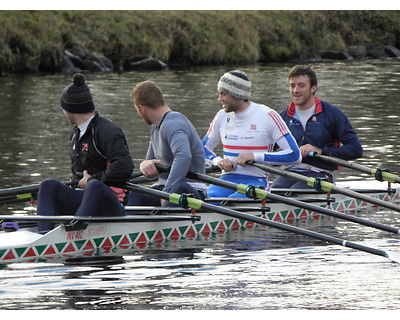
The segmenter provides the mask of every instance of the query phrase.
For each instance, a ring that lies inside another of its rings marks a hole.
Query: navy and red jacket
[[[290,130],[297,142],[299,147],[306,144],[310,144],[321,149],[322,154],[346,160],[353,160],[362,156],[362,148],[357,135],[351,125],[346,115],[338,108],[315,97],[316,108],[314,114],[308,119],[305,130],[300,122],[295,115],[295,106],[293,102],[284,110],[280,114]],[[302,162],[327,170],[336,170],[338,166],[310,156],[305,156]]]

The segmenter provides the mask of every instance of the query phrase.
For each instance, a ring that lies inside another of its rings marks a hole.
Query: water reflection
[[[148,139],[148,128],[135,112],[129,94],[134,85],[138,82],[150,79],[156,81],[164,91],[167,101],[172,108],[185,114],[194,124],[200,136],[204,135],[212,118],[221,106],[217,101],[216,84],[223,73],[234,68],[241,68],[248,74],[253,84],[252,100],[266,104],[279,111],[290,103],[287,81],[287,73],[293,64],[271,64],[273,65],[199,67],[150,73],[138,72],[103,74],[88,74],[87,78],[93,94],[97,110],[117,123],[125,132],[135,164],[139,163],[145,155]],[[45,178],[52,177],[62,180],[69,178],[68,139],[71,127],[64,118],[59,105],[59,95],[63,87],[69,83],[70,75],[15,75],[0,79],[0,131],[2,188],[36,183]],[[338,106],[348,115],[360,138],[365,150],[363,159],[359,160],[360,164],[389,168],[395,173],[400,173],[400,167],[397,146],[399,112],[397,94],[400,84],[400,62],[396,60],[367,60],[348,62],[318,63],[313,65],[319,78],[318,96],[324,100]],[[343,168],[340,178],[356,177],[361,175]]]
[[[171,256],[171,251],[145,252],[126,257],[121,264],[105,265],[20,264],[9,266],[0,273],[2,309],[257,309],[261,310],[272,309],[398,309],[399,267],[383,258],[336,246],[328,246],[312,239],[264,227],[229,233],[224,236],[216,234],[210,239],[192,239],[185,243],[173,244],[180,255]],[[147,147],[149,128],[136,114],[129,96],[130,91],[137,82],[149,79],[156,81],[162,88],[171,107],[183,113],[193,122],[202,138],[212,118],[221,106],[217,101],[216,85],[222,73],[239,67],[248,74],[253,84],[253,100],[268,105],[279,112],[290,103],[287,80],[287,74],[293,64],[274,64],[269,65],[200,67],[147,73],[138,72],[105,74],[88,74],[87,77],[98,111],[118,124],[125,131],[132,156],[136,165],[143,159]],[[0,79],[0,160],[1,188],[33,184],[50,177],[64,181],[68,179],[70,172],[68,141],[71,129],[59,107],[59,95],[71,76],[55,74],[51,75],[15,75]],[[364,147],[364,158],[357,163],[390,169],[399,175],[400,168],[397,144],[400,111],[397,95],[400,84],[400,62],[396,60],[319,63],[313,65],[319,78],[318,97],[339,107],[350,117]],[[390,250],[399,243],[397,237],[387,241],[387,233],[330,218],[317,221],[297,222],[300,227],[352,241],[361,241],[368,246]],[[369,220],[389,225],[400,225],[399,214],[382,211],[365,215]],[[364,175],[342,168],[339,179],[359,179]]]
[[[169,257],[155,254],[147,257],[139,255],[128,257],[123,265],[107,266],[86,266],[67,267],[48,264],[40,265],[29,268],[25,265],[19,265],[2,274],[1,289],[2,309],[33,309],[40,310],[59,309],[90,310],[120,309],[129,310],[176,310],[180,309],[225,310],[271,310],[278,309],[325,310],[398,309],[398,266],[382,262],[382,258],[345,249],[335,246],[318,246],[314,245],[300,248],[248,250],[244,251],[218,247],[208,247],[202,251],[186,256]],[[388,245],[385,241],[373,240],[366,245],[384,248]]]

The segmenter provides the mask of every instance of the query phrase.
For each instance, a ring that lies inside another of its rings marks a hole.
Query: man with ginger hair
[[[168,193],[188,194],[192,194],[197,198],[203,200],[206,196],[207,185],[185,177],[189,171],[205,174],[205,157],[201,141],[193,125],[183,114],[171,110],[167,103],[161,90],[154,81],[145,81],[136,85],[131,93],[131,97],[137,112],[140,116],[150,127],[150,141],[145,160],[140,163],[140,170],[144,176],[151,178],[158,175],[158,181],[152,187]],[[162,200],[146,195],[131,192],[129,195],[128,205],[150,205],[177,206],[168,201]],[[156,164],[161,164],[170,167],[169,172],[159,172],[156,167]]]

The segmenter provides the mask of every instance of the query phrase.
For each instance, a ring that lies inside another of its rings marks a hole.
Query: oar
[[[309,156],[315,157],[330,163],[341,166],[356,170],[360,172],[365,173],[370,175],[379,181],[385,181],[395,183],[400,183],[400,178],[399,176],[379,168],[377,169],[373,169],[341,159],[329,156],[319,154],[316,152],[309,152]]]
[[[15,201],[30,200],[33,196],[33,194],[38,192],[41,184],[36,184],[34,185],[24,186],[5,189],[0,190],[0,202]],[[150,182],[156,179],[158,177],[151,178],[143,177],[143,175],[140,171],[132,173],[129,182],[136,183],[141,183]],[[219,167],[211,167],[207,168],[206,172],[209,173],[220,171]],[[78,183],[78,179],[73,181],[63,182],[66,185],[75,185]]]
[[[38,192],[40,187],[40,184],[37,184],[33,185],[19,187],[16,187],[5,189],[0,190],[0,201],[4,200],[5,201],[9,200],[12,201],[24,200],[28,200],[33,197],[33,194]],[[140,172],[136,172],[131,175],[132,182],[133,181],[137,181],[134,179],[138,179],[143,174]],[[75,180],[71,181],[63,182],[63,184],[68,185],[77,185],[78,181],[79,180]]]
[[[266,171],[270,172],[295,180],[302,182],[311,187],[317,190],[321,190],[325,191],[329,193],[334,192],[377,205],[383,207],[399,212],[400,212],[400,206],[393,203],[387,202],[370,196],[356,192],[352,190],[341,188],[327,181],[317,179],[312,177],[308,177],[292,172],[278,168],[262,164],[255,163],[254,161],[247,161],[246,164],[254,166]]]
[[[0,190],[0,197],[3,197],[13,195],[18,195],[22,197],[27,198],[33,194],[31,193],[35,193],[39,192],[40,184],[35,184],[37,185],[32,185],[20,187],[17,187],[5,189]],[[76,179],[75,181],[72,181],[62,182],[67,185],[73,185],[77,183]]]
[[[374,228],[396,234],[400,234],[400,229],[367,220],[354,216],[341,213],[333,210],[290,198],[278,195],[256,187],[242,184],[238,184],[231,182],[222,180],[205,175],[191,172],[189,172],[188,177],[236,191],[250,198],[267,199],[297,207],[299,207],[311,211],[339,218],[345,220],[357,223]]]
[[[33,198],[34,198],[34,194],[30,193],[25,193],[23,194],[19,194],[15,195],[5,196],[0,197],[0,204],[8,203],[17,202],[27,201]]]
[[[294,233],[303,235],[324,241],[326,242],[335,244],[380,256],[385,257],[395,262],[400,263],[400,254],[376,249],[326,235],[315,232],[302,229],[292,226],[265,219],[219,206],[208,204],[201,200],[177,194],[172,194],[157,190],[136,185],[127,182],[123,187],[133,192],[137,192],[164,199],[180,206],[187,207],[198,210],[203,209],[210,212],[214,212],[234,218],[251,222]]]
[[[10,221],[17,222],[43,222],[66,223],[70,223],[83,222],[87,223],[100,222],[114,223],[119,222],[152,222],[175,221],[182,221],[189,220],[194,222],[200,220],[199,216],[190,214],[186,216],[158,215],[132,215],[115,217],[83,216],[52,216],[28,215],[24,216],[4,215],[0,215],[0,222],[6,222]]]

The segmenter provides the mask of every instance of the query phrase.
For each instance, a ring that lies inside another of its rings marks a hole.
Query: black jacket
[[[86,169],[93,179],[97,179],[110,186],[115,186],[128,181],[132,173],[134,166],[128,148],[125,137],[121,129],[110,120],[100,116],[97,112],[89,124],[86,131],[78,142],[76,137],[79,137],[79,131],[78,126],[74,128],[71,138],[71,148],[70,152],[73,178],[78,179],[80,174]]]

